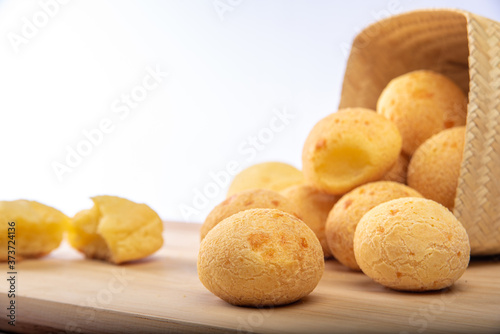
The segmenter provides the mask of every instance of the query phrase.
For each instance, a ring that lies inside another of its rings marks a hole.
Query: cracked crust
[[[463,91],[452,81],[442,74],[427,70],[418,70],[400,76],[392,80],[381,93],[377,103],[377,112],[391,120],[396,124],[403,138],[402,151],[411,156],[421,144],[433,135],[445,129],[457,126],[465,125],[467,110],[467,99]]]
[[[325,257],[331,257],[332,255],[326,239],[325,228],[327,217],[334,204],[338,201],[339,196],[332,195],[321,192],[312,186],[302,184],[304,185],[295,185],[284,190],[280,193],[291,201],[302,219],[314,232],[321,243]]]
[[[356,261],[353,248],[354,233],[359,222],[363,215],[376,206],[382,203],[395,199],[405,197],[423,197],[418,192],[409,187],[399,183],[387,181],[379,181],[366,184],[355,189],[343,196],[334,206],[328,216],[326,224],[326,238],[331,251],[335,258],[344,265],[353,270],[361,270]]]
[[[465,141],[465,126],[445,130],[432,137],[422,144],[413,155],[408,168],[408,184],[419,191],[427,198],[434,200],[447,207],[448,209],[453,210],[457,186],[460,173],[460,167],[462,160]]]
[[[450,211],[438,203],[431,200],[419,198],[401,198],[384,203],[376,207],[363,216],[357,227],[354,238],[354,250],[356,260],[364,273],[379,283],[390,288],[398,290],[418,291],[437,290],[451,286],[465,271],[469,263],[470,247],[467,233],[461,224]]]
[[[231,304],[247,306],[264,306],[289,304],[309,294],[317,285],[324,270],[323,252],[320,243],[310,228],[299,219],[283,211],[272,209],[251,209],[236,214],[224,220],[208,233],[202,242],[200,248],[197,267],[200,280],[206,288],[220,298]]]
[[[223,220],[241,211],[257,208],[262,208],[277,209],[294,215],[300,218],[293,205],[288,199],[276,192],[264,189],[254,189],[241,192],[231,196],[215,207],[209,214],[205,220],[200,230],[200,240],[204,239],[208,232]]]

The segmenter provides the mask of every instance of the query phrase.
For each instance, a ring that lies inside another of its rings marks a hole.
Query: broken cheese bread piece
[[[16,200],[12,201],[0,201],[0,223],[3,227],[3,231],[0,235],[0,246],[4,251],[0,252],[0,261],[7,261],[9,253],[9,245],[13,246],[14,252],[10,254],[17,260],[25,258],[38,258],[48,254],[59,246],[63,238],[63,233],[69,223],[69,218],[58,210],[35,201],[23,200]],[[15,223],[10,226],[9,223]]]
[[[112,196],[97,196],[92,198],[94,204],[93,208],[81,211],[74,216],[68,236],[70,244],[89,258],[103,260],[117,264],[143,258],[150,255],[159,249],[163,243],[162,233],[163,229],[163,224],[159,216],[148,206],[144,204],[139,204],[126,199]]]

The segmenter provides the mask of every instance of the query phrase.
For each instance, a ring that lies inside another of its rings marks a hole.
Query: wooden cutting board
[[[125,333],[178,332],[206,332],[325,333],[368,332],[379,333],[432,333],[437,332],[500,333],[500,256],[473,260],[465,274],[452,288],[432,293],[408,293],[392,291],[379,285],[361,273],[349,271],[335,261],[327,261],[324,276],[313,293],[299,302],[283,307],[259,309],[232,306],[215,297],[199,282],[196,270],[196,261],[199,244],[199,224],[166,223],[164,248],[148,259],[120,266],[84,259],[81,255],[64,245],[48,257],[37,260],[28,260],[17,264],[16,311],[16,327],[7,324],[8,286],[6,279],[0,281],[0,330],[17,332],[89,333],[119,332]],[[5,278],[7,271],[6,264],[2,264]]]

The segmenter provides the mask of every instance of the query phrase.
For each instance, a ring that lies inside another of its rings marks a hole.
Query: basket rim
[[[450,14],[458,14],[463,16],[466,20],[467,24],[469,24],[472,18],[482,20],[487,20],[495,23],[500,24],[500,22],[493,19],[472,12],[464,9],[458,8],[448,8],[445,7],[441,8],[429,8],[415,9],[395,14],[372,23],[367,25],[360,31],[356,35],[353,39],[353,45],[354,41],[365,33],[376,27],[385,25],[388,22],[392,20],[417,15],[422,15],[443,13]]]
[[[369,31],[379,27],[379,26],[383,26],[390,22],[396,19],[400,19],[417,15],[437,14],[441,13],[462,15],[466,20],[468,22],[473,14],[476,17],[482,17],[465,10],[456,8],[432,8],[428,9],[417,9],[404,12],[396,14],[390,16],[367,25],[360,31],[356,35],[353,40],[353,43],[364,34],[368,33]]]

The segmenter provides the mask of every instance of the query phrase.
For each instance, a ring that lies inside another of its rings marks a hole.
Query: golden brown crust
[[[276,192],[270,190],[260,189],[251,189],[233,195],[222,202],[211,211],[205,220],[200,230],[200,240],[203,240],[207,233],[219,223],[226,218],[241,211],[256,208],[263,208],[278,209],[294,215],[300,218],[293,205],[288,199]]]
[[[338,195],[343,194],[362,184],[380,179],[395,163],[400,153],[401,147],[401,137],[395,124],[371,110],[362,108],[346,108],[332,114],[322,119],[314,126],[305,142],[302,155],[303,171],[306,181],[322,191]]]
[[[296,168],[288,164],[280,162],[267,162],[256,164],[245,169],[235,176],[230,185],[227,195],[229,197],[237,193],[253,189],[265,189],[278,192],[290,186],[304,183],[304,178],[302,172]]]
[[[364,273],[379,283],[390,288],[398,290],[418,291],[437,290],[451,286],[457,279],[461,277],[468,265],[470,252],[470,247],[467,234],[464,228],[451,212],[438,203],[431,200],[419,198],[402,198],[387,202],[377,206],[364,215],[357,227],[354,239],[354,249],[357,262]]]
[[[420,70],[407,73],[392,80],[382,92],[377,103],[377,112],[391,120],[396,124],[403,138],[402,151],[411,156],[422,143],[433,135],[445,129],[457,126],[465,125],[467,110],[467,99],[462,90],[452,81],[443,75],[429,70]]]
[[[68,234],[68,241],[75,248],[85,254],[87,258],[102,260],[117,264],[140,259],[150,255],[157,251],[163,245],[163,224],[156,212],[146,205],[133,202],[123,198],[112,196],[97,196],[92,198],[95,207],[87,210],[83,210],[76,214],[72,221],[71,227]]]
[[[359,266],[356,261],[353,248],[354,233],[359,222],[363,215],[376,206],[382,203],[395,199],[403,197],[422,197],[418,192],[409,187],[399,183],[388,181],[379,181],[377,182],[369,183],[359,187],[344,195],[334,206],[328,216],[326,226],[326,236],[328,244],[332,253],[337,260],[346,266],[353,270],[360,270]]]
[[[320,191],[310,185],[301,184],[292,186],[282,191],[281,194],[290,200],[296,210],[299,214],[301,218],[313,231],[316,235],[322,246],[325,257],[331,257],[332,255],[326,239],[325,230],[326,220],[330,211],[339,198],[338,196],[327,194]]]
[[[409,158],[405,153],[401,153],[398,158],[396,162],[393,166],[380,180],[383,181],[392,181],[404,184],[406,184],[407,180],[407,174],[409,162]]]
[[[0,201],[0,225],[5,232],[0,234],[0,247],[5,250],[0,258],[0,261],[8,261],[7,247],[9,241],[8,234],[9,222],[15,222],[15,253],[16,260],[23,258],[38,258],[47,255],[59,246],[63,238],[63,234],[69,223],[69,218],[58,210],[35,201],[23,200],[17,200],[13,201]]]
[[[206,288],[220,298],[233,305],[260,306],[281,305],[291,303],[309,294],[317,285],[324,270],[323,252],[320,243],[310,228],[298,218],[279,210],[271,209],[252,209],[240,212],[224,220],[209,232],[201,243],[197,266],[200,280]]]
[[[448,209],[453,210],[463,154],[465,139],[465,126],[445,130],[432,137],[422,144],[413,156],[410,162],[408,170],[408,184],[420,192],[425,197],[438,202],[447,207]]]

